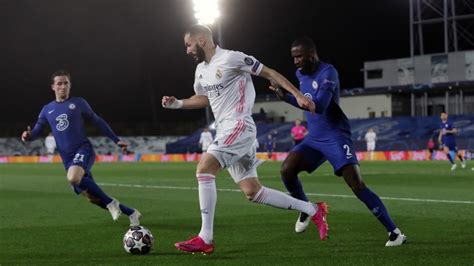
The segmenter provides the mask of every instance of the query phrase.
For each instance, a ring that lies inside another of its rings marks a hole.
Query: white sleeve
[[[257,59],[252,56],[247,55],[241,52],[233,51],[232,50],[229,54],[228,61],[231,68],[234,68],[244,72],[249,73],[253,75],[259,75],[263,67],[263,63],[262,65]]]
[[[199,68],[197,66],[195,73],[194,86],[193,84],[194,90],[196,95],[203,95],[207,96],[207,94],[205,90],[203,89],[199,80],[199,75],[201,75],[199,71],[198,72]]]

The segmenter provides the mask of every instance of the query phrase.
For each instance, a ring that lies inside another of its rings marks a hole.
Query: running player
[[[307,201],[302,185],[298,178],[298,174],[303,171],[311,173],[327,160],[332,164],[336,176],[342,176],[354,193],[378,219],[385,227],[390,237],[385,246],[398,246],[403,244],[406,238],[393,222],[380,198],[365,185],[360,174],[358,162],[353,147],[348,119],[339,106],[339,86],[338,73],[332,65],[319,61],[314,43],[310,38],[305,37],[294,41],[291,48],[291,53],[294,63],[297,68],[296,75],[300,83],[300,91],[309,99],[315,102],[316,114],[305,111],[309,132],[303,141],[292,149],[282,165],[281,170],[282,179],[287,189],[293,197]],[[307,214],[301,213],[295,225],[295,231],[299,233],[305,231],[309,221]],[[301,109],[292,95],[285,93],[277,87],[273,86],[270,88],[276,91],[278,97]]]
[[[198,182],[199,200],[202,223],[199,235],[186,241],[175,243],[176,248],[188,252],[201,252],[207,254],[212,253],[214,249],[213,236],[213,228],[215,207],[217,199],[215,177],[222,169],[227,168],[230,174],[248,199],[255,203],[264,204],[283,209],[299,210],[309,214],[314,222],[318,227],[321,240],[327,239],[327,228],[326,218],[327,208],[325,203],[314,204],[296,199],[282,192],[262,186],[258,179],[256,168],[261,162],[256,159],[256,150],[253,144],[256,137],[256,127],[251,115],[255,97],[255,91],[250,74],[273,80],[294,95],[296,100],[301,107],[314,111],[314,103],[302,95],[289,81],[276,71],[265,66],[253,57],[240,52],[227,50],[214,45],[211,29],[202,25],[194,25],[185,32],[184,39],[187,53],[198,64],[195,73],[194,87],[195,95],[181,101],[173,96],[163,96],[162,101],[163,108],[182,109],[194,109],[203,108],[210,105],[216,120],[216,137],[206,153],[204,153],[197,167],[196,176]]]
[[[65,168],[67,172],[67,178],[74,190],[76,194],[81,194],[87,198],[90,202],[110,211],[113,220],[117,220],[122,212],[129,216],[131,226],[139,225],[140,212],[135,209],[129,208],[110,197],[97,185],[92,176],[91,169],[95,160],[95,153],[91,143],[86,136],[84,122],[89,121],[96,125],[104,134],[112,140],[124,151],[128,144],[120,140],[105,121],[97,115],[83,98],[77,97],[70,97],[71,79],[70,72],[61,70],[54,73],[51,77],[51,87],[55,94],[55,100],[44,106],[39,115],[38,120],[32,131],[29,125],[26,131],[22,132],[21,139],[25,141],[33,140],[39,137],[45,127],[49,124]]]
[[[442,144],[443,150],[449,160],[451,164],[451,170],[454,171],[457,167],[455,160],[456,156],[460,159],[462,168],[466,167],[465,161],[461,153],[458,153],[456,141],[455,136],[458,132],[458,129],[453,126],[452,122],[448,120],[448,115],[446,112],[442,112],[440,116],[441,121],[440,126],[440,131],[438,137],[438,143]]]
[[[204,128],[200,135],[199,144],[201,148],[202,153],[206,152],[209,146],[211,145],[213,138],[212,134],[207,127],[205,128]]]

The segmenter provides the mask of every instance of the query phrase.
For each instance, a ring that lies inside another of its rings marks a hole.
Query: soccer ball
[[[125,250],[129,253],[137,255],[143,255],[149,253],[153,246],[154,242],[154,238],[150,230],[142,226],[131,226],[124,236],[123,241],[123,245]]]

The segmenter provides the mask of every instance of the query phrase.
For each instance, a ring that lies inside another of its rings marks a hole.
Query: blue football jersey
[[[78,97],[72,97],[62,102],[53,101],[44,106],[39,115],[38,120],[32,132],[32,139],[38,137],[41,133],[44,127],[48,124],[56,141],[58,150],[64,162],[69,161],[76,153],[79,148],[85,145],[92,146],[86,135],[85,126],[85,121],[91,121],[99,127],[103,133],[117,143],[119,139],[103,119],[96,115],[85,99]]]
[[[455,142],[455,135],[452,133],[444,133],[446,134],[442,134],[442,143],[447,144],[453,142]],[[448,120],[448,121],[440,123],[440,130],[443,131],[448,130],[452,130],[454,127],[451,121]]]
[[[325,141],[340,138],[350,138],[351,136],[350,127],[348,119],[342,110],[339,105],[339,100],[340,90],[337,70],[332,65],[322,62],[321,61],[316,71],[309,75],[303,75],[299,69],[295,72],[300,84],[300,91],[307,97],[315,101],[317,114],[313,114],[307,111],[305,113],[308,124],[308,135],[305,137],[319,141]],[[318,99],[318,94],[319,94],[324,92],[328,92],[332,95],[326,108],[318,111],[318,108],[323,108],[322,106],[318,106],[318,102],[314,100]]]

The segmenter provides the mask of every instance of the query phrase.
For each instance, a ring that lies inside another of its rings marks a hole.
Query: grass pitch
[[[365,183],[381,197],[395,222],[408,237],[408,245],[392,248],[384,248],[387,237],[385,230],[360,201],[355,198],[342,179],[334,176],[328,163],[312,174],[302,174],[301,179],[311,200],[322,200],[328,202],[330,209],[328,220],[330,227],[330,239],[323,242],[319,240],[316,228],[312,226],[303,234],[294,234],[294,223],[298,213],[249,203],[225,171],[217,177],[218,199],[215,222],[215,252],[210,256],[186,254],[175,249],[173,244],[198,233],[201,225],[194,163],[127,163],[95,164],[93,171],[96,180],[107,193],[129,206],[138,208],[142,214],[142,225],[150,229],[156,238],[155,246],[150,254],[143,256],[128,255],[122,248],[122,237],[129,227],[126,215],[114,223],[109,213],[89,203],[82,196],[75,196],[67,182],[62,164],[0,164],[0,265],[19,264],[110,264],[183,265],[474,265],[474,171],[459,168],[451,173],[448,162],[363,162],[361,167]],[[259,168],[262,183],[266,186],[285,191],[278,175],[280,163],[268,161]]]

